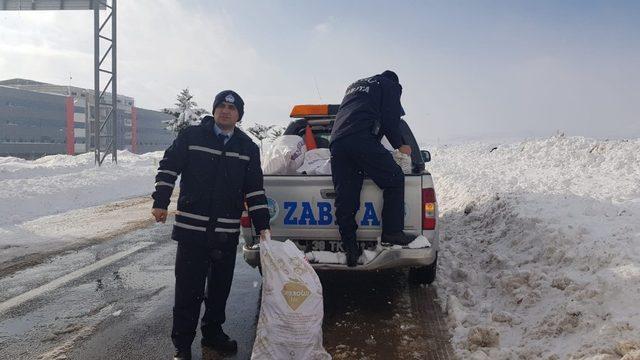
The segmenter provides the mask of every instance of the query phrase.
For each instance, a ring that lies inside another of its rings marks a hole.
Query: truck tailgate
[[[263,179],[271,215],[271,230],[273,238],[283,238],[295,240],[339,240],[340,236],[336,222],[334,201],[335,195],[331,176],[300,175],[296,176],[266,175]],[[365,179],[361,194],[361,207],[355,218],[358,224],[357,239],[361,241],[374,241],[380,236],[381,228],[383,196],[382,191],[369,179]],[[418,175],[407,175],[405,179],[405,231],[417,234],[421,233],[422,222],[421,201],[422,177]]]

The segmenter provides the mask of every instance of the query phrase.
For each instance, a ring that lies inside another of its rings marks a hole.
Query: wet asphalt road
[[[149,243],[147,247],[0,314],[0,359],[170,359],[173,351],[170,339],[171,313],[173,302],[173,267],[176,245],[169,237],[170,226],[165,225],[137,231],[100,244],[62,254],[44,263],[0,279],[0,303],[108,256],[140,244]],[[387,271],[378,273],[320,272],[325,298],[324,347],[337,359],[453,359],[445,323],[438,301],[435,287],[408,285],[406,271]],[[246,265],[239,250],[237,254],[234,282],[227,308],[226,332],[239,342],[239,353],[225,359],[249,359],[254,338],[260,301],[260,274]],[[199,334],[192,347],[194,359],[221,359],[214,353],[201,351]]]

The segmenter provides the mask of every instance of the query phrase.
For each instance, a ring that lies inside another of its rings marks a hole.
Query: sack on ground
[[[263,166],[263,173],[269,175],[292,175],[296,174],[296,170],[303,164],[306,147],[301,136],[293,135],[282,135],[275,140],[266,154],[262,162]]]
[[[331,157],[330,150],[326,148],[319,148],[317,149],[309,150],[305,153],[304,157],[304,161],[303,165],[297,169],[298,174],[319,175],[331,175],[331,165],[330,161]]]
[[[256,360],[271,359],[275,360],[288,359],[328,360],[332,358],[323,347],[322,323],[323,319],[323,303],[322,286],[317,275],[312,267],[304,258],[304,254],[290,241],[282,242],[268,240],[260,242],[260,254],[263,278],[261,307],[251,359]]]

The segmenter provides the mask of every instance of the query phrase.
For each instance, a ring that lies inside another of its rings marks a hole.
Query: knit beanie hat
[[[244,113],[244,102],[242,98],[235,92],[231,90],[224,90],[217,94],[214,100],[212,110],[213,112],[221,103],[226,102],[234,105],[238,111],[239,115],[239,122],[242,118]]]

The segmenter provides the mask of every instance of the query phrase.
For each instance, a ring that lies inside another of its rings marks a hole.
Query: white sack
[[[302,137],[295,135],[282,135],[275,140],[264,157],[262,164],[264,174],[271,175],[291,175],[296,174],[296,170],[303,164],[306,147]]]
[[[305,260],[304,255],[291,241],[281,242],[268,239],[260,243],[260,255],[263,277],[261,306],[251,360],[280,360],[284,359],[297,360],[330,360],[331,356],[323,348],[322,324],[323,318],[323,303],[322,286],[316,273],[309,263]]]
[[[401,167],[404,174],[411,174],[412,172],[412,163],[411,156],[403,153],[396,149],[392,152],[393,157],[397,164]]]
[[[383,136],[380,142],[385,148],[391,152],[395,151],[394,150],[394,149],[388,140],[386,136]]]
[[[309,175],[331,175],[331,166],[330,159],[331,157],[330,150],[326,148],[320,148],[307,151],[304,156],[304,162],[302,166],[296,170],[299,174],[305,173]]]

